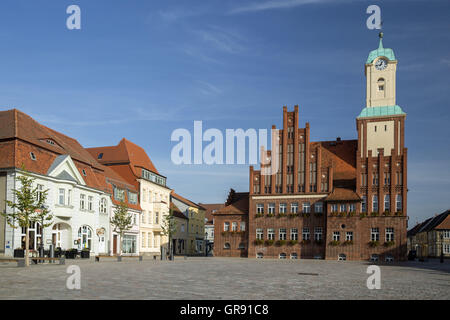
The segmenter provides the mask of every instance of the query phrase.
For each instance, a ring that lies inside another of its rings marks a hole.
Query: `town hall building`
[[[382,32],[378,49],[371,51],[365,65],[367,104],[356,118],[357,140],[310,141],[310,123],[299,129],[299,109],[297,105],[292,112],[283,107],[283,128],[278,131],[279,135],[272,145],[272,153],[278,154],[279,170],[273,174],[263,174],[265,167],[272,163],[262,164],[260,170],[250,167],[249,180],[249,194],[231,192],[225,207],[214,213],[215,225],[214,255],[235,257],[290,259],[311,258],[337,260],[397,261],[405,259],[407,238],[407,151],[404,140],[404,132],[406,115],[396,103],[396,74],[398,62],[392,49],[384,48]]]

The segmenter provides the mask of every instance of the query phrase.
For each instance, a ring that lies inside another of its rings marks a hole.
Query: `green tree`
[[[47,222],[42,225],[42,229],[45,225],[49,226],[50,221],[53,217],[49,215],[49,211],[44,207],[47,197],[48,190],[43,191],[33,186],[35,179],[28,176],[26,170],[22,169],[24,173],[17,176],[16,179],[20,184],[20,189],[12,189],[14,196],[14,201],[6,200],[7,205],[13,209],[13,213],[2,213],[8,224],[13,228],[25,228],[25,265],[29,267],[29,227],[32,222]]]
[[[125,202],[121,201],[122,202],[118,205],[117,205],[114,211],[114,215],[110,222],[113,226],[114,228],[114,232],[118,233],[120,236],[120,255],[122,255],[123,247],[123,240],[124,232],[131,229],[132,225],[132,217],[133,216],[128,213],[128,208]]]
[[[168,248],[170,259],[173,260],[173,253],[172,238],[175,233],[176,233],[177,229],[177,224],[174,214],[173,216],[174,210],[172,209],[169,210],[169,215],[166,215],[162,222],[161,226],[163,235],[167,236],[168,238]]]

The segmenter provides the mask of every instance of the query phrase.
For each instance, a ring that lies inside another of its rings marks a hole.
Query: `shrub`
[[[294,245],[298,244],[298,241],[296,240],[290,240],[289,243],[289,245]]]
[[[264,216],[264,214],[260,213],[259,213],[255,215],[255,218],[259,218]]]
[[[277,246],[282,246],[286,244],[286,240],[278,240],[276,243]]]
[[[309,217],[310,215],[310,213],[302,213],[302,216],[305,217]]]
[[[379,246],[379,241],[370,241],[369,244],[370,247],[375,247]]]
[[[278,218],[286,217],[286,214],[284,213],[279,213],[278,216]]]
[[[274,217],[274,214],[270,213],[266,215],[268,216],[266,217]]]
[[[344,217],[348,214],[345,212],[340,212],[339,215],[340,217]]]
[[[270,246],[274,244],[274,240],[266,240],[265,243],[267,246]]]
[[[379,213],[374,211],[374,212],[371,213],[371,216],[378,216],[379,214]]]
[[[254,242],[255,245],[260,245],[264,244],[264,240],[260,239],[256,239]]]
[[[347,240],[343,242],[344,247],[346,245],[353,245],[353,241],[351,240]]]
[[[389,216],[391,214],[389,210],[388,212],[387,210],[383,212],[384,217],[385,216]]]
[[[367,216],[367,213],[365,212],[361,212],[360,214],[360,218],[363,218]]]
[[[336,246],[340,245],[340,241],[336,240],[334,240],[330,242],[331,247],[332,246]]]
[[[397,216],[399,216],[403,215],[402,211],[398,211],[394,214]]]
[[[350,211],[348,214],[348,216],[352,216],[351,217],[355,216],[356,212],[354,211]]]
[[[384,243],[385,248],[386,247],[389,247],[395,245],[395,242],[393,241],[388,241]]]

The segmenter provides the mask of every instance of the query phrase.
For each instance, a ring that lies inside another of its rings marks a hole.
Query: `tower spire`
[[[383,40],[382,42],[384,34],[385,33],[381,32],[379,34],[380,41],[379,45],[379,49],[384,49],[383,44]]]

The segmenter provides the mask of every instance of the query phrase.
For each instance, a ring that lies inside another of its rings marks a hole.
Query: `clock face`
[[[377,62],[375,64],[376,69],[379,70],[384,70],[387,66],[387,62],[386,60],[381,58],[382,59],[377,60]]]

